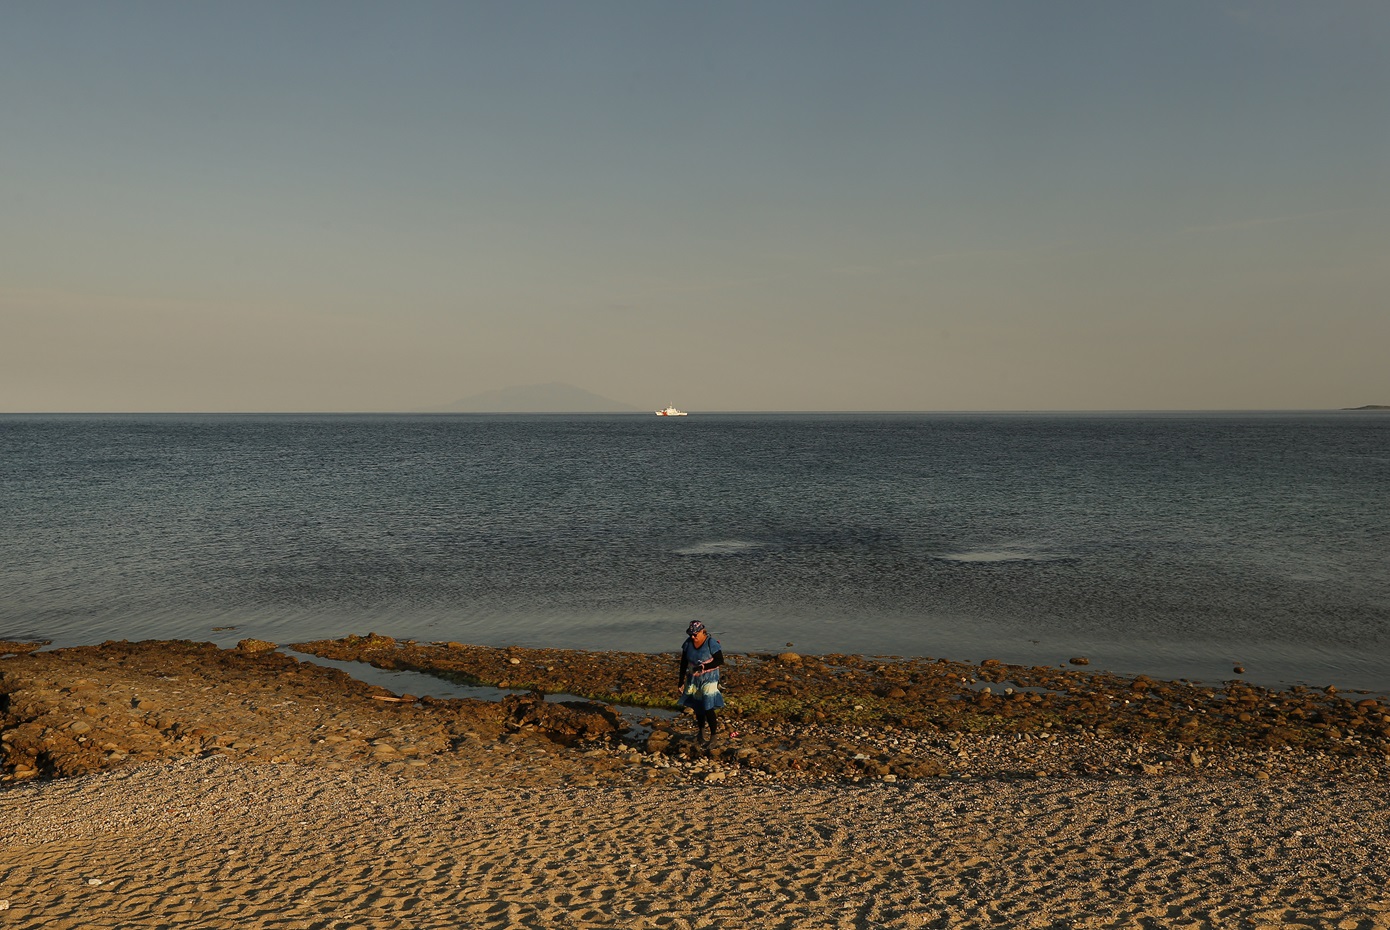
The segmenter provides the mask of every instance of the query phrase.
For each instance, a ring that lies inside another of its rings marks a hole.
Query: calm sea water
[[[656,651],[674,649],[689,618],[702,617],[733,652],[780,648],[1050,663],[1086,654],[1094,667],[1219,681],[1239,662],[1253,681],[1390,688],[1390,416],[1358,413],[1261,414],[987,415],[429,416],[0,416],[0,638],[43,637],[61,644],[176,636],[230,644],[247,635],[285,642],[371,630],[415,639]]]

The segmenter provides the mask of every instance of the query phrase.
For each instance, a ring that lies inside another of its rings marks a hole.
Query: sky
[[[686,410],[999,410],[1304,409],[1390,403],[1390,10],[1384,0],[1140,2],[638,2],[95,2],[4,0],[0,46],[0,411],[413,411],[503,387],[562,381],[643,409],[672,403]]]

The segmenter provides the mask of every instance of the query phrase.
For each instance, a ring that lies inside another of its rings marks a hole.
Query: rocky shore
[[[401,696],[251,639],[230,650],[198,642],[122,642],[47,651],[0,643],[0,898],[9,926],[652,926],[1390,926],[1385,850],[1390,843],[1390,716],[1378,698],[1329,689],[1265,690],[1233,678],[1219,687],[1116,676],[1071,664],[1050,668],[916,658],[769,654],[728,656],[723,741],[709,751],[694,744],[692,721],[672,713],[677,674],[673,657],[405,642],[371,634],[293,646],[297,652],[514,690],[498,701]]]
[[[1303,688],[1276,691],[1233,680],[1218,688],[1064,668],[859,656],[729,655],[722,679],[728,702],[720,744],[708,750],[694,744],[689,718],[673,717],[677,670],[671,656],[413,643],[372,635],[294,645],[301,654],[415,671],[516,692],[499,701],[399,696],[249,639],[232,651],[193,642],[116,643],[44,652],[5,647],[10,658],[0,664],[0,781],[71,776],[142,762],[219,753],[265,761],[383,762],[409,768],[443,764],[478,751],[515,753],[523,743],[554,758],[565,778],[594,782],[640,771],[642,777],[758,778],[800,782],[955,777],[1325,776],[1383,779],[1390,761],[1390,708],[1374,697]]]

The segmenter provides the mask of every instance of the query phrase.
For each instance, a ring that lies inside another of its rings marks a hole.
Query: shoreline
[[[1270,691],[1334,687],[1344,694],[1356,693],[1390,702],[1390,672],[1361,655],[1355,662],[1340,653],[1320,652],[1299,659],[1284,653],[1274,654],[1257,646],[1238,648],[1217,644],[1201,644],[1179,651],[1156,642],[1143,658],[1136,656],[1137,645],[1118,652],[1113,642],[1088,638],[1044,646],[1029,640],[1020,645],[1020,634],[998,637],[981,634],[963,641],[953,634],[931,644],[879,640],[853,647],[814,631],[802,630],[796,644],[784,643],[785,633],[737,643],[742,652],[750,655],[773,654],[792,649],[811,655],[853,654],[862,658],[899,661],[923,656],[924,648],[968,667],[992,658],[1011,666],[1068,668],[1067,658],[1081,654],[1089,659],[1088,671],[1104,672],[1126,679],[1141,677],[1218,688],[1234,678]],[[231,648],[247,637],[272,640],[286,648],[325,636],[347,637],[336,628],[301,631],[259,628],[255,623],[224,626],[186,625],[171,629],[154,628],[123,632],[107,630],[81,637],[57,636],[49,640],[34,630],[25,637],[0,637],[0,657],[9,652],[79,648],[117,641],[179,641],[210,642],[221,648]],[[634,638],[630,636],[517,637],[515,630],[484,630],[466,642],[483,648],[632,653],[657,656],[673,654],[672,636]],[[428,643],[444,641],[436,628],[418,629],[407,623],[388,627],[383,633],[399,642]],[[364,628],[350,624],[347,630]]]
[[[1233,679],[1220,687],[1087,670],[1080,656],[1067,668],[955,662],[946,659],[752,653],[727,655],[721,684],[726,700],[722,743],[711,751],[694,744],[690,719],[676,708],[676,661],[669,655],[422,643],[369,634],[289,645],[247,639],[231,650],[189,641],[117,642],[36,652],[23,644],[0,644],[0,723],[6,728],[0,755],[0,783],[83,774],[153,759],[252,749],[270,759],[297,759],[334,717],[299,713],[305,703],[392,712],[430,734],[419,754],[433,761],[484,733],[491,741],[529,734],[580,754],[598,779],[608,771],[595,760],[640,757],[665,775],[696,764],[720,773],[808,781],[895,780],[959,775],[1106,776],[1129,774],[1261,775],[1306,766],[1347,775],[1381,775],[1390,761],[1390,703],[1335,688],[1271,690]],[[315,662],[316,658],[417,674],[493,691],[498,700],[402,696]],[[250,718],[205,703],[205,696],[177,685],[180,680],[208,680],[256,710]],[[276,717],[296,737],[287,739],[257,722]]]
[[[727,742],[711,754],[694,747],[689,718],[623,719],[607,705],[515,694],[494,702],[403,697],[251,641],[234,650],[191,642],[142,642],[53,650],[0,659],[4,784],[0,786],[0,895],[7,927],[236,926],[255,927],[630,927],[1101,926],[1390,927],[1390,870],[1379,851],[1390,846],[1390,761],[1383,742],[1302,720],[1320,739],[1261,738],[1208,720],[1170,731],[1165,713],[1199,692],[1179,682],[1145,682],[1147,717],[1094,702],[1124,682],[1099,672],[840,656],[738,656],[728,667]],[[353,652],[383,666],[430,661],[474,680],[537,685],[546,675],[639,696],[647,683],[675,690],[672,657],[400,643],[363,636],[296,647]],[[1252,691],[1256,714],[1357,706],[1336,693],[1287,694],[1293,705],[1266,706],[1280,693]],[[902,698],[875,692],[899,673],[908,677]],[[829,681],[851,702],[836,706],[821,689]],[[946,707],[936,679],[956,682]]]

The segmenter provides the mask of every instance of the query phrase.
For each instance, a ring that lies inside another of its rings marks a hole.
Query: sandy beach
[[[863,718],[881,682],[871,675],[846,686],[846,718],[731,708],[726,747],[704,754],[689,740],[689,720],[622,720],[599,704],[408,700],[281,653],[146,642],[13,655],[0,662],[4,760],[0,773],[0,925],[19,928],[272,927],[1390,927],[1390,781],[1378,702],[1319,693],[1288,709],[1324,720],[1344,703],[1349,722],[1286,729],[1282,737],[1252,718],[1263,743],[1230,728],[1174,722],[1169,736],[1125,729],[1124,721],[1071,720],[1059,678],[1047,713],[999,714],[997,725],[979,727],[979,698],[966,717],[919,719],[904,696],[887,723]],[[746,657],[729,675],[749,707],[766,705],[772,680],[812,695],[817,668],[844,669],[822,658]],[[469,663],[473,679],[558,666],[548,655],[441,646],[437,659]],[[640,694],[645,658],[568,655],[569,663],[608,662]],[[962,684],[973,694],[1002,671],[978,665]],[[1065,670],[1074,687],[1109,688],[1111,678]],[[939,699],[923,673],[908,683],[927,708]],[[1184,697],[1180,683],[1154,683],[1149,692]],[[897,666],[870,659],[860,664],[892,679]],[[371,647],[402,657],[410,648],[378,639]],[[1045,672],[1005,668],[1008,682]]]

